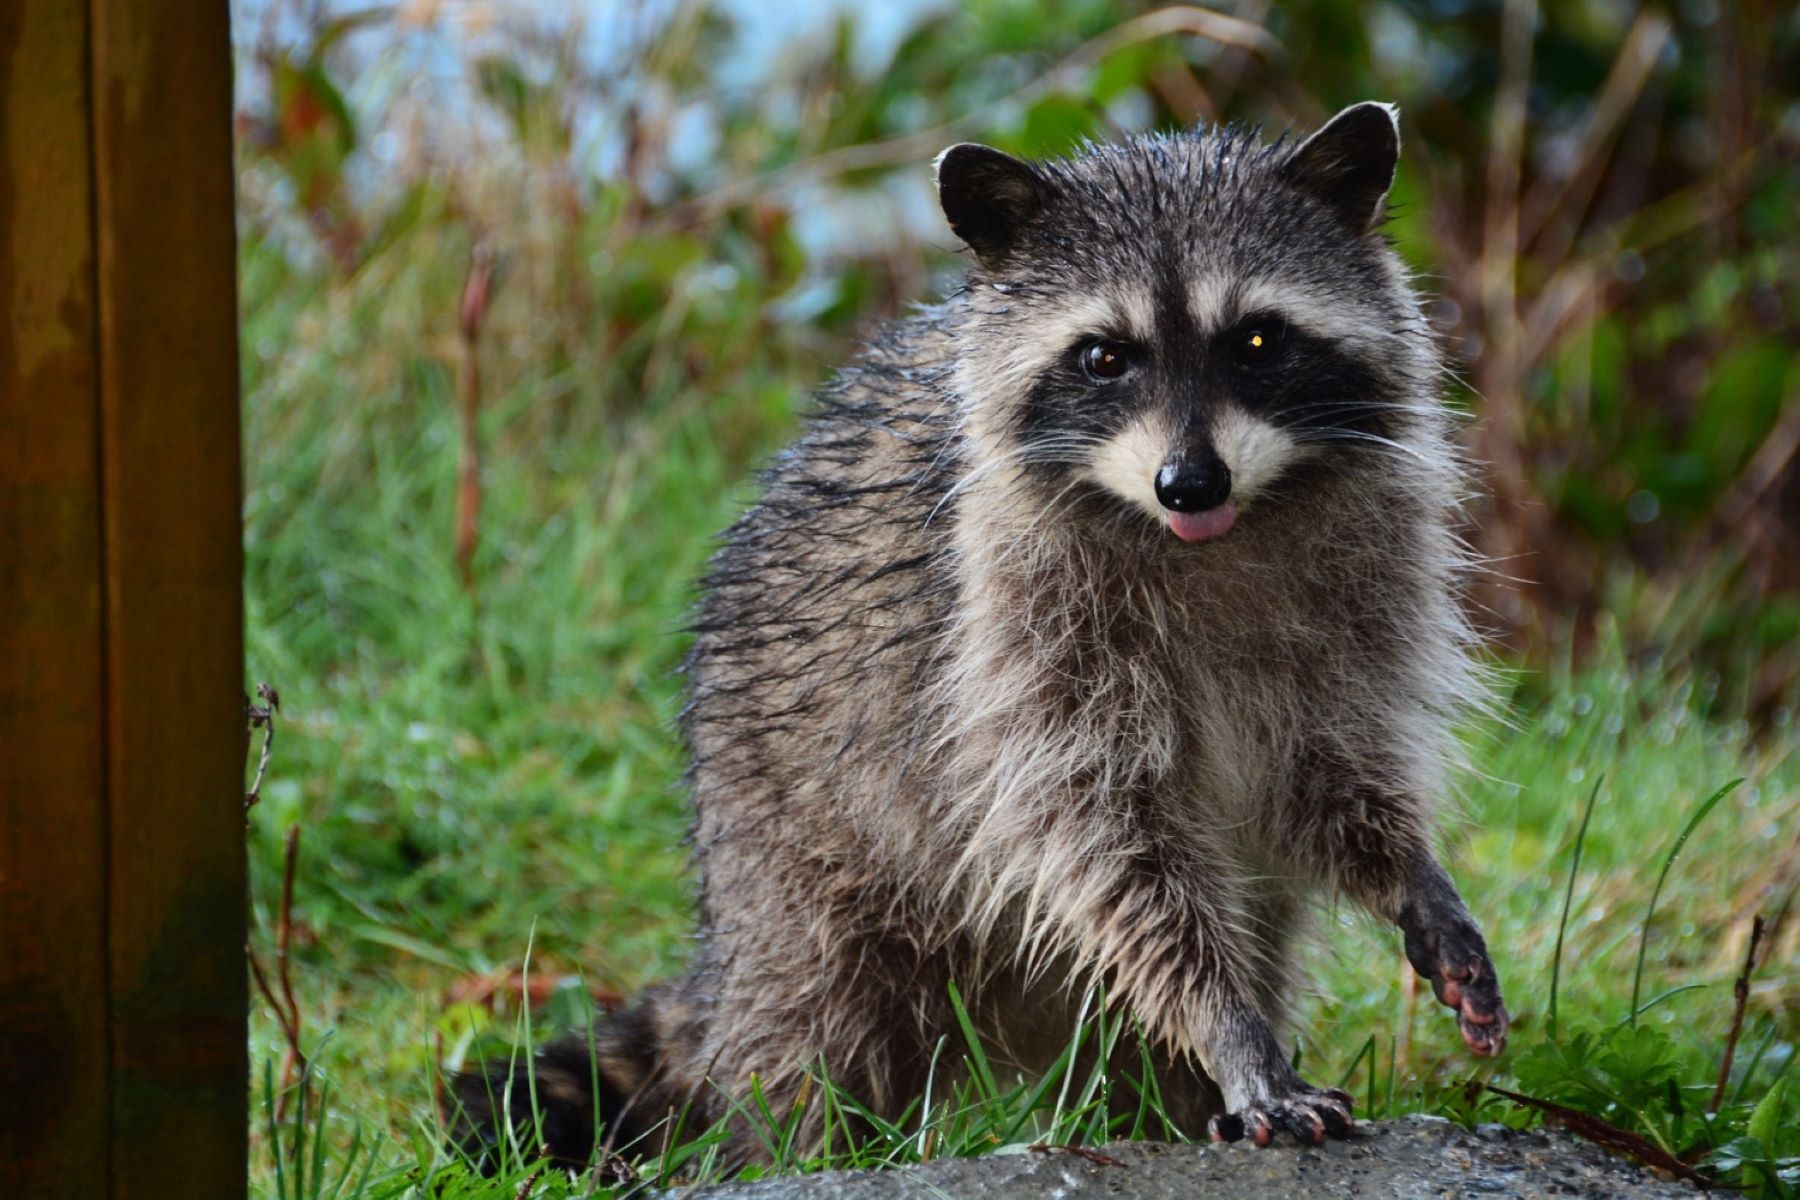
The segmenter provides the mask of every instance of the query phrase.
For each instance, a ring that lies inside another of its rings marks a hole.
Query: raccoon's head
[[[1000,474],[1035,492],[1036,519],[1081,512],[1141,524],[1147,516],[1185,543],[1227,535],[1243,512],[1303,501],[1308,470],[1405,472],[1409,458],[1428,463],[1438,431],[1435,352],[1399,261],[1379,232],[1400,146],[1394,108],[1368,103],[1350,107],[1302,144],[1265,146],[1238,132],[1213,131],[1093,148],[1069,160],[1031,164],[978,144],[955,145],[937,159],[938,194],[952,228],[975,252],[959,337],[955,380],[979,470]]]

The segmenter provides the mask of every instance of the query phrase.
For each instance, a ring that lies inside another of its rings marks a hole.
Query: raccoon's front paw
[[[1337,1089],[1317,1089],[1301,1083],[1295,1089],[1277,1097],[1248,1104],[1238,1111],[1215,1116],[1209,1121],[1208,1132],[1212,1142],[1236,1142],[1248,1136],[1257,1146],[1268,1146],[1277,1131],[1286,1131],[1305,1144],[1321,1144],[1326,1137],[1349,1138],[1355,1128],[1350,1094]]]
[[[1430,981],[1437,1000],[1457,1011],[1459,1028],[1466,1045],[1479,1056],[1495,1056],[1504,1048],[1509,1023],[1496,972],[1479,929],[1465,913],[1442,913],[1427,917],[1402,918],[1406,954],[1418,974]]]

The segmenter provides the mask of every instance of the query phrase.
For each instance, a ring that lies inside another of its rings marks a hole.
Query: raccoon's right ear
[[[942,152],[935,165],[940,204],[953,231],[966,242],[985,265],[994,266],[1014,246],[1024,226],[1041,210],[1047,197],[1046,184],[1030,164],[985,145],[963,142]]]
[[[1343,109],[1294,152],[1283,170],[1290,181],[1337,213],[1355,234],[1365,234],[1381,223],[1385,213],[1387,195],[1394,181],[1399,149],[1398,110],[1392,104],[1364,102]]]

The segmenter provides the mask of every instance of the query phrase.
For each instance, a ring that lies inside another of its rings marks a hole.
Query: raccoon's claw
[[[1488,1057],[1496,1055],[1504,1048],[1510,1019],[1500,995],[1492,964],[1484,958],[1473,960],[1458,971],[1446,971],[1433,980],[1434,990],[1441,1001],[1457,1010],[1460,1031],[1465,1042],[1474,1053]]]
[[[1246,1106],[1242,1111],[1215,1116],[1209,1121],[1208,1130],[1212,1142],[1235,1142],[1248,1137],[1257,1146],[1269,1146],[1277,1131],[1289,1133],[1304,1144],[1321,1144],[1326,1137],[1349,1138],[1355,1129],[1351,1096],[1338,1089],[1319,1090],[1308,1088],[1302,1092]]]
[[[1496,972],[1479,931],[1466,916],[1405,928],[1406,952],[1416,971],[1430,982],[1438,1001],[1457,1011],[1459,1029],[1466,1044],[1475,1054],[1488,1057],[1499,1054],[1505,1045],[1510,1019],[1501,996]]]

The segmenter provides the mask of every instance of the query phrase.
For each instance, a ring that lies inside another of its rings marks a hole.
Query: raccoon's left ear
[[[1295,151],[1282,170],[1291,183],[1337,212],[1357,235],[1369,232],[1384,219],[1386,198],[1394,179],[1399,151],[1398,109],[1391,104],[1364,102],[1345,108]]]
[[[995,266],[1015,244],[1025,225],[1041,210],[1047,196],[1044,182],[1031,165],[994,148],[976,143],[961,143],[948,148],[937,159],[935,165],[939,201],[953,231],[969,245],[984,265]]]

